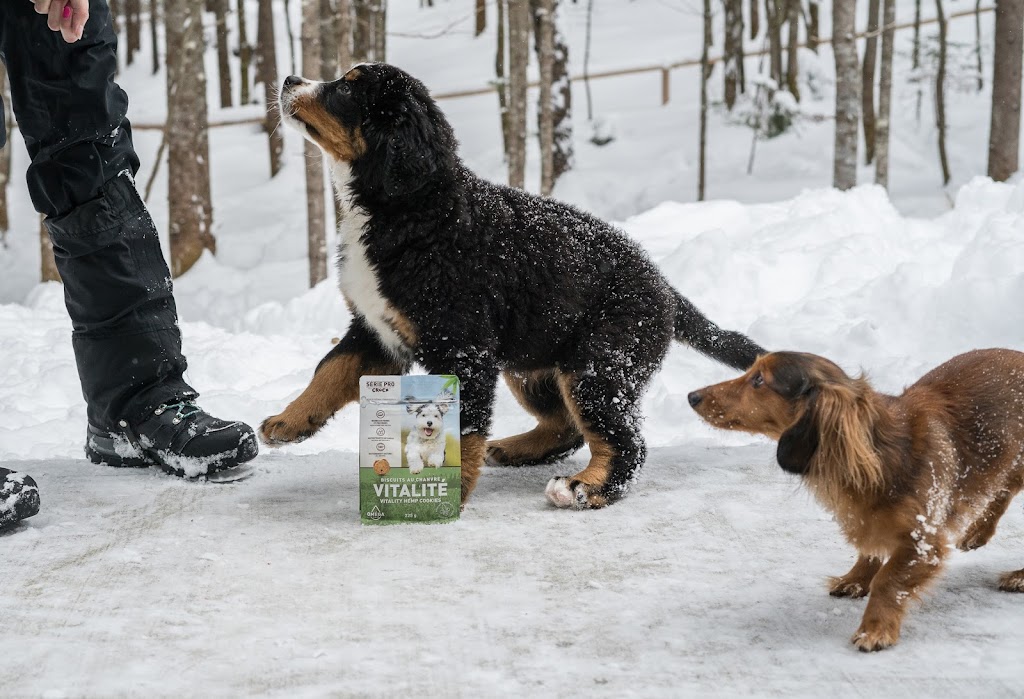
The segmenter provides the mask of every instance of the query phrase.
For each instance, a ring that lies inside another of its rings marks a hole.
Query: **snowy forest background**
[[[335,216],[333,197],[315,147],[304,145],[305,164],[285,142],[299,138],[278,128],[273,99],[281,79],[291,73],[330,80],[360,61],[393,61],[423,79],[454,122],[468,162],[485,176],[569,201],[614,219],[623,219],[661,201],[730,198],[745,202],[783,199],[807,187],[878,182],[905,213],[930,215],[949,208],[957,187],[979,173],[1004,181],[1018,169],[1023,2],[967,0],[673,0],[664,2],[577,0],[251,0],[112,0],[118,26],[122,72],[142,161],[139,185],[158,217],[166,210],[164,231],[175,277],[188,271],[205,250],[216,255],[219,233],[235,229],[239,218],[219,193],[233,173],[226,141],[246,144],[252,169],[270,182],[301,177],[305,185],[305,207],[287,212],[292,229],[306,224],[309,285],[326,278]],[[26,238],[39,231],[39,279],[57,279],[44,231],[32,222],[20,183],[25,162],[19,139],[0,155],[0,268],[20,278],[13,301],[29,284]]]

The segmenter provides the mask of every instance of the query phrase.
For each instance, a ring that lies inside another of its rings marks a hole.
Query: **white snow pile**
[[[631,496],[605,511],[565,512],[547,506],[542,491],[549,478],[581,469],[586,451],[552,467],[486,470],[461,522],[450,526],[360,527],[356,470],[357,409],[350,406],[308,442],[261,454],[253,478],[233,485],[190,484],[152,470],[117,470],[90,464],[81,456],[86,423],[59,285],[47,285],[0,309],[0,464],[31,474],[39,482],[43,511],[0,541],[0,606],[5,647],[0,686],[15,695],[276,696],[525,696],[835,695],[955,693],[1013,697],[1024,684],[1024,599],[995,591],[996,574],[1024,566],[1024,523],[1018,504],[1005,516],[995,540],[979,553],[952,555],[948,573],[906,623],[902,644],[877,656],[860,656],[849,644],[864,601],[831,600],[823,585],[824,576],[844,573],[854,558],[834,523],[773,463],[774,446],[762,439],[711,430],[686,405],[689,390],[736,375],[684,346],[674,347],[645,400],[649,461]],[[665,203],[622,224],[649,251],[673,284],[723,327],[745,331],[767,347],[823,353],[853,373],[865,368],[879,390],[897,391],[952,355],[981,346],[1024,347],[1024,186],[975,180],[961,190],[951,211],[931,221],[902,217],[879,188],[809,191],[781,204]],[[257,423],[297,396],[349,318],[331,280],[295,298],[245,305],[287,286],[266,273],[238,271],[208,257],[177,283],[190,381],[204,393],[200,404],[215,414]],[[494,424],[496,437],[520,431],[533,424],[502,387]]]

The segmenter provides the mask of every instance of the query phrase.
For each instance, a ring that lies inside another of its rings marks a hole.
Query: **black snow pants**
[[[73,327],[72,341],[90,424],[102,429],[117,430],[119,421],[136,422],[158,405],[197,395],[183,380],[185,366],[169,270],[161,252],[157,230],[136,189],[133,178],[139,167],[126,114],[127,96],[113,80],[116,64],[116,38],[106,0],[90,0],[90,16],[81,41],[67,45],[59,33],[48,30],[45,16],[35,13],[31,0],[0,0],[0,53],[7,67],[15,116],[32,161],[26,178],[34,207],[45,216]]]

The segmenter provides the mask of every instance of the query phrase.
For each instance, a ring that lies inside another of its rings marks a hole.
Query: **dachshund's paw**
[[[957,548],[962,551],[968,551],[975,550],[984,546],[990,541],[995,532],[995,528],[987,525],[981,525],[977,522],[970,526],[958,543]]]
[[[834,597],[838,597],[861,598],[867,596],[869,591],[869,584],[859,579],[848,579],[844,577],[831,578],[831,583],[829,589],[829,594]]]
[[[1024,593],[1024,570],[1017,571],[1006,573],[1000,576],[999,587],[1000,591]]]
[[[559,508],[594,509],[606,506],[609,502],[607,498],[600,493],[600,487],[590,485],[565,477],[555,477],[550,480],[545,490],[546,497],[552,504]]]
[[[301,442],[316,433],[324,423],[313,416],[302,414],[290,408],[278,415],[269,417],[262,422],[259,431],[261,441],[270,446],[276,446],[284,444]]]
[[[850,641],[862,652],[873,652],[888,648],[898,643],[900,632],[900,627],[898,623],[873,623],[863,622]]]

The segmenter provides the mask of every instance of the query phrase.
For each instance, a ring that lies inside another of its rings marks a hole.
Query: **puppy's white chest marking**
[[[409,355],[410,349],[396,329],[398,318],[395,309],[380,291],[376,270],[368,258],[366,247],[361,239],[369,219],[365,211],[347,201],[347,187],[349,172],[347,164],[341,163],[332,168],[339,193],[340,203],[345,211],[339,230],[339,286],[344,297],[376,333],[384,347],[397,356],[402,357]]]

